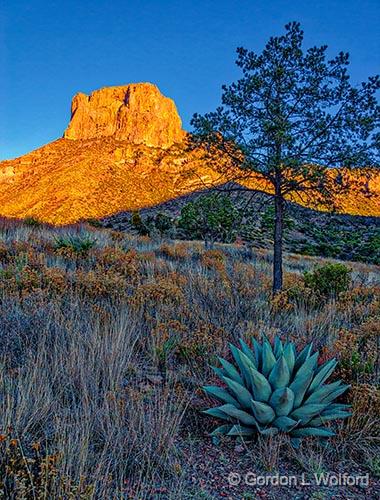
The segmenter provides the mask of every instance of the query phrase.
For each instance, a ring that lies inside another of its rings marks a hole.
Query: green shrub
[[[138,213],[137,211],[132,213],[130,221],[133,228],[137,231],[140,236],[149,236],[150,234],[150,229],[148,225],[144,222],[139,212]]]
[[[270,203],[267,207],[261,216],[261,229],[268,232],[273,233],[275,224],[275,209],[273,203]],[[295,224],[294,220],[291,218],[287,212],[284,213],[283,224],[284,232],[285,232],[294,228]]]
[[[30,227],[40,227],[42,226],[42,222],[38,220],[38,219],[31,216],[24,218],[24,224]]]
[[[351,270],[346,266],[340,263],[328,264],[318,267],[312,271],[304,273],[304,280],[305,286],[325,297],[337,297],[339,294],[348,290],[350,283],[350,278]]]
[[[68,236],[59,236],[55,238],[54,245],[55,250],[69,250],[76,254],[86,254],[90,249],[94,247],[96,243],[96,239],[92,238],[88,235],[72,235]]]
[[[154,219],[154,225],[156,229],[157,229],[161,236],[163,236],[167,234],[173,229],[174,225],[172,218],[163,213],[157,213]]]
[[[91,226],[97,228],[101,228],[103,227],[103,223],[98,219],[94,218],[89,218],[84,221]]]
[[[234,206],[231,200],[227,195],[214,194],[206,195],[200,197],[194,201],[190,202],[182,208],[180,217],[178,222],[178,226],[185,238],[192,239],[200,239],[204,241],[206,245],[212,247],[215,241],[229,243],[235,241],[236,235],[234,227],[239,215],[238,211]]]

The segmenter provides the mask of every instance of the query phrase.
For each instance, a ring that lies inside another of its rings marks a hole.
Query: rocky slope
[[[219,176],[204,164],[197,152],[187,153],[185,144],[186,133],[183,129],[174,102],[161,94],[157,87],[147,82],[116,87],[109,87],[95,91],[90,96],[80,93],[73,98],[71,119],[63,137],[19,158],[0,162],[0,216],[22,218],[28,216],[56,224],[65,224],[88,218],[98,218],[124,211],[134,210],[158,204],[192,192],[215,181]],[[358,187],[353,187],[351,194],[340,199],[343,212],[365,215],[380,215],[380,175],[371,181],[368,186],[372,194],[371,198],[360,188],[362,181],[360,173],[354,179]],[[251,188],[264,189],[261,181],[255,177],[250,184]]]

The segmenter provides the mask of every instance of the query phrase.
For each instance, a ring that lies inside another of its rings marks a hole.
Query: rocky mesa
[[[127,141],[134,144],[142,144],[149,147],[168,148],[176,143],[182,142],[185,136],[180,118],[173,100],[162,95],[156,86],[150,83],[141,83],[123,86],[102,88],[93,92],[88,96],[82,93],[76,94],[72,101],[71,112],[71,120],[64,134],[64,139],[81,140],[112,136],[118,140]]]
[[[55,224],[65,224],[88,218],[99,218],[125,210],[134,210],[166,201],[197,189],[200,181],[209,182],[215,175],[193,154],[187,154],[185,144],[186,133],[182,128],[181,121],[174,102],[163,95],[156,86],[150,83],[139,83],[113,87],[107,87],[94,91],[88,96],[82,93],[76,94],[72,101],[70,123],[61,138],[18,158],[0,162],[0,216],[22,218],[27,216]]]

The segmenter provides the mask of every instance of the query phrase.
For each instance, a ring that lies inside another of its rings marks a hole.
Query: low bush
[[[55,238],[54,248],[62,253],[71,253],[81,255],[87,254],[90,249],[94,247],[96,243],[96,239],[92,238],[88,235],[81,235],[77,235],[59,236]]]
[[[26,217],[23,222],[24,222],[24,224],[30,227],[36,227],[34,228],[41,227],[43,223],[36,218],[29,216],[31,217]]]
[[[350,278],[351,270],[343,264],[338,263],[336,264],[328,264],[318,267],[312,271],[304,273],[304,282],[307,287],[320,294],[325,297],[337,297],[339,294],[348,290],[350,283]]]

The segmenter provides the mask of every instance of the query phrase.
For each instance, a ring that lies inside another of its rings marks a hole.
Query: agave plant
[[[309,436],[328,437],[336,435],[331,429],[324,427],[324,423],[337,419],[342,419],[350,416],[349,405],[333,403],[335,399],[345,392],[349,387],[340,381],[324,384],[338,363],[334,358],[318,367],[318,352],[312,353],[312,342],[297,354],[294,343],[288,342],[283,344],[277,336],[272,345],[265,337],[261,343],[252,338],[252,349],[241,338],[239,347],[229,344],[235,365],[220,357],[221,368],[213,367],[214,372],[224,383],[226,387],[206,386],[202,387],[207,393],[221,402],[220,406],[206,410],[204,413],[228,422],[213,431],[212,435],[225,434],[229,436],[249,436],[258,432],[264,435],[274,435],[280,432],[289,433],[293,447],[299,446],[300,439]]]

